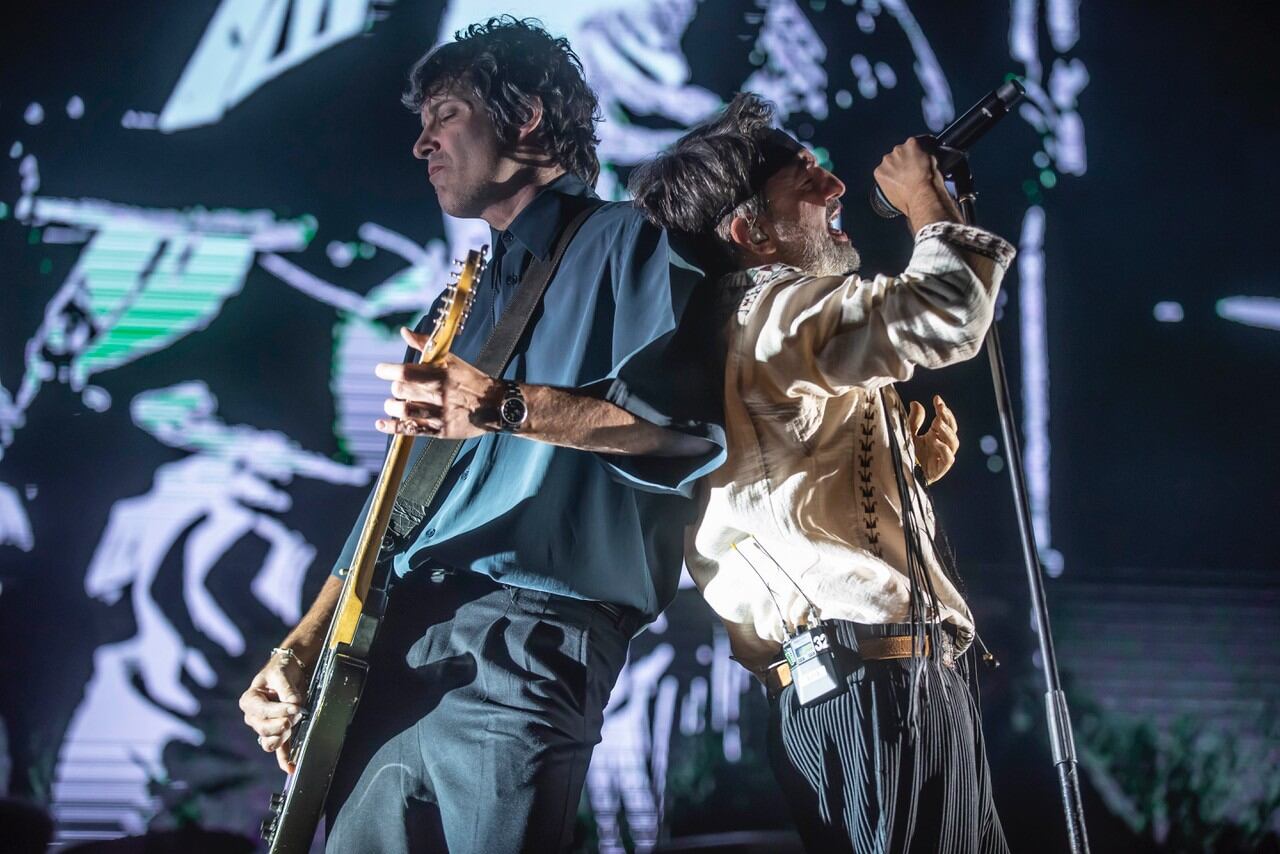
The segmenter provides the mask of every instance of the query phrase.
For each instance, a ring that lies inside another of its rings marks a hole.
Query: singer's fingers
[[[909,430],[913,435],[919,434],[924,422],[925,416],[925,411],[923,406],[917,401],[912,401],[909,406],[907,419]]]
[[[958,435],[953,427],[940,419],[936,419],[929,430],[944,447],[953,451],[959,448],[959,444]]]
[[[935,395],[933,399],[936,417],[948,424],[953,430],[958,433],[958,423],[953,412],[947,405],[940,395]]]
[[[934,469],[928,478],[928,483],[934,483],[947,473],[953,465],[955,460],[955,454],[948,449],[944,449],[938,452],[938,458]]]

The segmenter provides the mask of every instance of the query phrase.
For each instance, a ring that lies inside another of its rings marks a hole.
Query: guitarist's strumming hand
[[[300,718],[306,695],[306,675],[294,656],[275,653],[253,679],[249,688],[241,697],[239,702],[246,724],[258,734],[258,743],[264,751],[275,752],[278,764],[287,773],[292,773],[293,768],[289,761],[288,743],[294,727]]]
[[[342,586],[342,579],[332,575],[325,583],[312,606],[299,623],[281,643],[281,648],[292,650],[292,655],[274,652],[239,700],[245,723],[257,734],[259,746],[265,751],[275,753],[279,767],[287,773],[293,773],[294,767],[290,760],[290,739],[301,717],[306,701],[308,677],[319,657],[326,629],[333,614]]]
[[[389,417],[376,421],[378,431],[390,434],[421,435],[450,439],[467,439],[497,430],[499,426],[498,409],[504,389],[504,385],[451,353],[431,363],[381,363],[376,366],[376,376],[391,383],[391,397],[384,402],[384,410]],[[428,344],[429,336],[401,328],[401,334],[410,347],[421,352]]]

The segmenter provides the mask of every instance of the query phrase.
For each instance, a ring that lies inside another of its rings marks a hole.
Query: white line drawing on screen
[[[921,103],[923,117],[928,128],[932,131],[939,131],[954,117],[955,109],[947,79],[926,36],[904,0],[863,0],[863,10],[873,22],[882,6],[893,17],[907,38],[914,55],[914,71],[924,93]]]
[[[223,423],[217,416],[217,400],[202,381],[192,381],[136,395],[130,407],[134,423],[168,446],[192,452],[187,458],[158,467],[148,493],[116,502],[85,577],[86,594],[112,605],[127,593],[138,632],[127,640],[98,647],[94,655],[94,675],[69,729],[60,754],[56,797],[61,811],[105,811],[126,832],[141,832],[155,807],[147,788],[147,776],[164,779],[161,752],[171,739],[200,745],[205,736],[185,720],[200,710],[198,701],[183,683],[184,676],[207,690],[218,682],[215,669],[198,649],[187,645],[152,594],[153,585],[173,548],[185,537],[181,553],[183,603],[194,627],[233,657],[245,653],[244,637],[205,586],[209,573],[233,545],[251,535],[267,543],[268,551],[250,586],[255,598],[289,625],[300,617],[303,580],[316,552],[309,542],[272,515],[289,509],[293,499],[279,487],[299,476],[352,487],[367,484],[369,473],[303,449],[282,433]],[[95,792],[76,782],[83,777],[109,775],[117,785]],[[131,685],[135,673],[141,679],[145,695]]]
[[[382,14],[378,0],[222,0],[154,126],[166,133],[217,123],[228,111],[272,79],[337,44],[366,32]]]
[[[1050,469],[1049,422],[1049,362],[1046,323],[1044,252],[1045,213],[1043,207],[1032,204],[1024,214],[1017,258],[1023,415],[1023,464],[1036,543],[1048,573],[1055,577],[1061,574],[1064,562],[1062,555],[1052,548],[1049,512],[1049,473]]]
[[[269,211],[146,209],[99,200],[25,196],[23,224],[38,228],[57,226],[55,241],[70,240],[70,228],[86,234],[86,242],[72,270],[47,304],[41,325],[25,345],[25,372],[16,394],[0,408],[0,460],[25,420],[25,414],[44,382],[58,381],[83,394],[90,377],[166,348],[187,335],[202,330],[217,317],[225,301],[240,292],[258,251],[298,251],[307,247],[315,228],[307,219],[279,220]],[[93,410],[102,397],[91,392],[85,402]]]
[[[272,252],[260,258],[260,266],[286,284],[323,303],[333,306],[339,313],[334,331],[333,358],[330,386],[334,402],[336,422],[333,426],[341,448],[371,473],[380,469],[386,450],[386,438],[371,427],[381,415],[387,386],[373,374],[376,363],[401,361],[405,346],[390,315],[410,315],[410,325],[420,318],[441,293],[450,270],[444,241],[432,240],[422,247],[406,236],[381,225],[367,221],[358,228],[358,238],[374,247],[400,255],[409,265],[361,295],[329,281]],[[464,258],[464,245],[452,257]],[[486,225],[483,242],[489,241]]]
[[[34,538],[30,521],[20,497],[14,488],[0,481],[0,546],[11,545],[28,552],[34,547]]]
[[[1078,176],[1085,174],[1087,163],[1083,121],[1078,111],[1078,96],[1088,82],[1088,73],[1081,59],[1064,57],[1079,40],[1079,5],[1077,0],[1047,0],[1047,10],[1036,0],[1015,0],[1011,10],[1009,41],[1011,58],[1023,64],[1027,98],[1020,106],[1018,114],[1041,135],[1043,149],[1033,159],[1041,171],[1041,183],[1048,188],[1057,182],[1051,167],[1064,174]],[[1023,462],[1033,527],[1041,560],[1050,576],[1060,576],[1065,568],[1064,556],[1052,546],[1050,506],[1051,489],[1050,400],[1044,241],[1047,215],[1043,206],[1031,204],[1024,216],[1019,246],[1018,275],[1023,423]],[[1041,24],[1048,30],[1051,46],[1058,55],[1053,61],[1046,85],[1039,51]]]
[[[619,818],[625,810],[627,825],[636,851],[649,851],[657,844],[661,821],[667,752],[670,746],[669,726],[662,726],[673,715],[676,681],[674,677],[664,677],[675,656],[672,644],[662,642],[642,658],[628,660],[611,694],[602,730],[602,741],[593,754],[588,771],[586,788],[597,826],[601,854],[624,851]],[[650,712],[650,703],[655,703],[655,715]]]
[[[1216,313],[1224,319],[1247,325],[1265,329],[1280,330],[1280,298],[1273,297],[1241,296],[1234,296],[1221,299],[1216,303]]]
[[[764,60],[761,67],[750,75],[741,88],[758,94],[777,104],[779,120],[785,122],[793,113],[804,112],[821,121],[829,115],[826,94],[828,78],[823,66],[827,53],[826,46],[804,14],[793,0],[774,0],[766,4],[761,28],[756,41],[756,50]]]

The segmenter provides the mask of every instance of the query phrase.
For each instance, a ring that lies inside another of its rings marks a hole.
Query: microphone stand
[[[1053,761],[1058,774],[1071,851],[1075,854],[1088,854],[1089,848],[1078,775],[1078,764],[1065,695],[1061,688],[1054,645],[1050,629],[1046,598],[1024,479],[1020,448],[1014,425],[1012,405],[997,326],[993,320],[986,337],[986,348],[989,359],[1001,431],[1006,451],[1023,555],[1038,638],[1045,684],[1045,701]],[[974,199],[977,195],[967,157],[962,157],[948,173],[956,189],[957,199],[965,225],[975,225]]]

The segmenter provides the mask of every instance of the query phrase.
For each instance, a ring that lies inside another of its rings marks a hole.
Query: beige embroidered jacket
[[[939,368],[975,356],[992,319],[998,286],[1015,253],[1009,243],[985,231],[950,223],[936,223],[919,231],[908,269],[898,277],[814,277],[784,265],[736,272],[718,284],[742,296],[728,323],[725,408],[730,457],[705,481],[705,512],[686,542],[686,562],[705,599],[729,627],[737,657],[757,669],[775,658],[786,627],[806,622],[812,601],[818,617],[877,623],[906,621],[909,607],[905,545],[897,484],[888,443],[896,437],[908,467],[913,467],[913,452],[893,382],[909,380],[916,367]],[[926,538],[925,559],[941,611],[932,617],[955,624],[963,648],[975,632],[969,607],[941,569]],[[927,534],[932,535],[935,523],[931,503],[908,472],[909,487]],[[879,399],[882,390],[892,415],[888,423]]]

